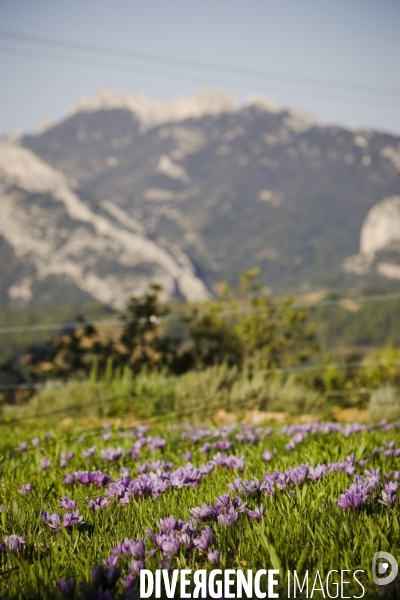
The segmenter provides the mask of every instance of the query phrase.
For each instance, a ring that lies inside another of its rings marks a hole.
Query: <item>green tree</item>
[[[224,361],[242,367],[245,361],[257,360],[266,368],[277,368],[307,362],[319,349],[316,337],[315,327],[308,322],[308,310],[294,308],[292,299],[277,303],[265,296],[257,279],[259,272],[257,268],[241,274],[238,288],[233,288],[225,283],[221,284],[217,300],[205,303],[201,309],[194,313],[190,329],[190,336],[193,341],[193,353],[197,366],[202,367],[212,364],[218,364]]]
[[[168,307],[161,304],[160,299],[162,288],[159,284],[152,284],[149,291],[143,297],[132,297],[120,318],[127,321],[119,340],[118,348],[124,362],[137,372],[145,368],[152,370],[166,365],[173,360],[169,340],[161,337],[161,318],[169,313]]]

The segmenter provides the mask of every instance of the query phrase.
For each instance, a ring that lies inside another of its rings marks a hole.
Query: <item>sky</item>
[[[224,89],[241,101],[252,95],[264,96],[273,100],[278,108],[290,107],[308,111],[324,122],[365,127],[400,135],[400,0],[112,0],[70,0],[62,2],[51,0],[0,0],[0,134],[38,131],[45,119],[60,120],[77,98],[93,94],[98,88],[106,86],[125,93],[141,91],[156,99],[168,101],[178,95],[190,95],[205,87]]]

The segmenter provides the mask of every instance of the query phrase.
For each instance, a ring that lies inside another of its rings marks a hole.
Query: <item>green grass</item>
[[[92,459],[83,459],[81,450],[95,444],[97,448],[123,446],[126,450],[132,443],[132,438],[119,439],[118,430],[123,424],[122,419],[113,426],[111,441],[105,442],[101,437],[103,432],[97,429],[86,431],[84,443],[77,441],[81,428],[64,432],[54,421],[40,427],[24,424],[2,430],[1,479],[0,500],[8,509],[0,515],[0,538],[14,533],[25,537],[26,546],[20,555],[7,554],[0,562],[0,594],[2,598],[58,598],[56,583],[60,578],[74,576],[81,582],[90,581],[90,570],[108,556],[110,548],[123,541],[125,537],[136,539],[144,536],[147,526],[156,531],[158,519],[174,514],[175,518],[189,519],[191,507],[214,501],[217,496],[228,491],[228,483],[234,480],[238,473],[219,468],[205,478],[197,488],[174,490],[161,495],[158,499],[132,499],[126,508],[114,501],[109,508],[93,514],[84,502],[101,494],[102,489],[77,484],[72,487],[63,485],[64,472],[58,465],[62,450],[74,450],[75,457],[64,471],[98,468],[117,478],[122,466],[129,467],[135,477],[135,463],[128,455],[115,463],[107,463],[99,458],[98,453]],[[267,513],[261,522],[253,522],[244,514],[240,515],[237,523],[228,529],[212,523],[216,536],[214,546],[220,550],[222,568],[267,569],[279,565],[283,573],[295,569],[303,573],[306,569],[326,575],[330,569],[365,569],[363,582],[370,598],[379,597],[378,589],[371,583],[370,567],[373,554],[378,550],[389,551],[395,556],[400,556],[399,516],[398,507],[392,512],[371,499],[355,512],[343,512],[334,501],[350,483],[351,478],[342,473],[331,473],[314,485],[310,482],[296,487],[294,498],[286,491],[277,493],[276,497],[264,495],[249,500],[249,507],[263,502]],[[374,447],[392,439],[400,447],[400,436],[397,430],[386,432],[375,430],[351,436],[311,434],[290,453],[283,448],[288,439],[276,432],[255,445],[235,444],[234,453],[245,457],[246,470],[239,475],[243,478],[262,477],[267,470],[284,469],[304,463],[309,465],[345,459],[349,453],[355,452],[357,458],[371,458],[368,468],[380,467],[382,473],[399,468],[399,459],[373,458]],[[151,452],[145,448],[140,461],[166,459],[174,463],[175,468],[184,464],[182,453],[193,449],[193,465],[203,464],[207,459],[187,440],[180,440],[180,430],[165,426],[150,431],[167,439],[165,449]],[[78,529],[54,532],[40,520],[39,511],[64,512],[57,507],[59,498],[65,493],[76,500],[86,524]],[[177,557],[174,568],[211,568],[203,554],[198,551]],[[38,449],[31,446],[25,454],[14,450],[21,441],[31,439],[38,434],[43,441]],[[260,457],[265,448],[278,450],[272,462],[266,465]],[[30,495],[22,496],[17,491],[22,483],[33,483],[34,489]],[[40,461],[44,456],[52,459],[51,467],[44,472],[40,467]],[[159,567],[158,558],[151,558],[146,566],[153,570]],[[52,430],[53,440],[43,436],[46,426]],[[353,593],[360,595],[359,586]],[[320,598],[321,594],[316,592],[313,597]]]

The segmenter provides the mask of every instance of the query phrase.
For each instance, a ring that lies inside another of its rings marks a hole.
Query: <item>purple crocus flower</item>
[[[74,511],[76,508],[77,504],[77,500],[68,498],[66,495],[59,500],[59,505],[60,507],[70,511]]]
[[[213,512],[213,508],[208,505],[204,503],[201,507],[197,507],[190,509],[191,514],[197,519],[205,519],[210,516]]]
[[[19,447],[19,451],[22,452],[28,451],[27,450],[28,446],[27,442],[22,442]]]
[[[246,503],[242,503],[242,501],[240,497],[235,497],[232,501],[231,505],[233,508],[233,509],[239,513],[244,512],[245,508],[246,508],[247,502]],[[230,507],[227,508],[230,509]]]
[[[145,566],[144,561],[140,560],[133,559],[133,560],[129,562],[128,567],[131,572],[132,575],[136,577],[140,577],[140,572]]]
[[[226,467],[233,470],[243,470],[245,467],[244,456],[238,456],[232,455],[228,456],[224,454],[218,453],[213,457],[213,463],[217,465],[217,466]]]
[[[73,474],[68,474],[64,476],[63,482],[64,484],[69,485],[75,483],[75,475]]]
[[[130,478],[131,474],[131,473],[130,469],[126,467],[122,467],[121,470],[121,477],[124,478]]]
[[[56,531],[60,530],[60,515],[56,513],[52,514],[51,514],[46,511],[40,511],[40,516],[43,522]]]
[[[179,540],[177,539],[169,539],[171,540],[166,540],[162,542],[162,544],[161,549],[164,556],[168,559],[175,555],[177,555],[179,551],[180,545]]]
[[[316,482],[327,473],[327,466],[323,464],[321,464],[314,467],[309,467],[308,470],[308,477],[312,480],[310,481]]]
[[[171,574],[172,570],[172,568],[170,564],[167,560],[163,559],[160,561],[160,565],[162,569],[167,571],[169,575]]]
[[[131,555],[136,559],[140,559],[144,558],[146,551],[145,543],[143,539],[139,539],[141,540],[134,541],[131,545]]]
[[[218,550],[213,550],[215,551],[208,551],[207,556],[208,559],[211,564],[218,564],[220,560],[220,554]]]
[[[73,596],[75,589],[76,585],[76,581],[74,577],[71,577],[64,580],[62,579],[57,582],[57,586],[61,593],[65,596]]]
[[[85,450],[82,450],[82,454],[84,458],[89,458],[93,456],[96,450],[96,447],[94,446],[91,447]]]
[[[248,515],[250,519],[257,520],[261,520],[264,514],[264,507],[261,503],[259,507],[255,506],[254,511],[249,509],[246,509],[247,515]]]
[[[0,513],[8,511],[7,510],[7,509],[5,505],[4,504],[0,504]]]
[[[91,511],[97,511],[108,507],[110,503],[107,499],[101,496],[93,500],[89,500],[89,506]]]
[[[265,450],[262,455],[261,457],[264,461],[269,462],[272,460],[273,456],[273,455],[270,451],[266,450]]]
[[[77,471],[75,474],[76,480],[80,483],[86,485],[90,483],[90,476],[88,471]]]
[[[32,484],[28,483],[26,484],[22,484],[18,491],[21,494],[29,494],[32,492],[33,488]]]
[[[110,461],[110,462],[119,460],[122,457],[123,453],[123,449],[120,447],[116,448],[110,448],[104,449],[100,451],[100,457],[104,460]]]
[[[214,539],[214,533],[212,529],[208,526],[207,525],[205,529],[201,531],[201,534],[200,538],[194,540],[194,546],[199,549],[205,551],[207,551],[209,548]]]
[[[99,487],[106,485],[111,482],[111,478],[109,475],[105,474],[100,471],[89,472],[89,483],[97,485]]]
[[[226,528],[229,527],[234,524],[237,520],[238,516],[238,512],[233,512],[229,513],[223,514],[222,513],[218,515],[217,520],[220,525]]]
[[[305,465],[303,465],[289,469],[289,476],[293,484],[298,485],[304,482],[306,478],[308,473],[308,469]]]
[[[61,456],[60,465],[61,468],[65,468],[70,461],[74,458],[74,452],[70,451],[66,452],[62,452]]]
[[[217,507],[221,507],[225,509],[229,506],[230,502],[231,502],[230,493],[226,494],[224,494],[217,497],[216,500],[216,505]]]
[[[39,445],[40,443],[40,438],[35,438],[31,440],[31,444],[35,447]]]
[[[190,462],[192,459],[192,452],[189,451],[182,454],[183,461],[184,460]]]
[[[397,500],[397,496],[398,482],[397,481],[393,482],[383,483],[382,500],[378,499],[378,502],[383,505],[391,508]]]
[[[228,440],[221,440],[223,441],[218,441],[214,443],[215,450],[216,449],[220,451],[225,451],[229,450],[232,446],[232,442],[231,442]]]
[[[72,513],[66,513],[63,518],[62,525],[67,528],[67,527],[78,526],[82,525],[84,523],[83,518],[83,517],[79,515],[79,510],[76,510]]]
[[[24,537],[12,534],[13,535],[6,536],[4,539],[4,543],[7,549],[8,548],[11,552],[15,553],[17,553],[21,550],[21,546],[25,544],[25,540]]]
[[[295,441],[292,439],[291,441],[287,443],[284,447],[286,451],[291,451],[295,449],[296,445]]]
[[[40,465],[43,470],[45,470],[49,468],[51,464],[51,459],[47,458],[45,458],[40,461]]]
[[[133,573],[129,573],[126,578],[122,580],[122,585],[124,589],[129,590],[133,587],[134,583],[135,583],[136,577]]]
[[[118,579],[120,573],[118,568],[114,565],[110,566],[107,570],[103,565],[100,565],[91,569],[92,582],[96,586],[100,587],[104,589],[110,589],[114,587]]]
[[[156,436],[152,438],[151,439],[149,445],[151,450],[159,449],[163,448],[166,444],[166,440],[159,437],[160,436]]]
[[[342,494],[337,501],[338,506],[344,510],[350,510],[358,507],[362,505],[366,500],[368,496],[368,492],[364,486],[359,484],[354,483],[349,486],[349,489]]]
[[[206,454],[207,454],[211,451],[212,447],[211,443],[207,442],[204,445],[199,448],[199,452]]]

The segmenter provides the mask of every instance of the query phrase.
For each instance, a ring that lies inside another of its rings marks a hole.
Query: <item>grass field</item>
[[[287,571],[310,572],[310,595],[316,570],[324,581],[329,570],[364,570],[357,575],[365,589],[365,598],[381,597],[383,589],[388,597],[398,597],[398,590],[378,587],[371,580],[371,558],[379,550],[400,555],[399,519],[396,497],[400,449],[399,429],[391,426],[320,424],[266,428],[235,425],[223,427],[171,424],[149,430],[144,427],[124,427],[122,421],[81,432],[73,428],[66,432],[54,422],[47,428],[24,425],[3,427],[2,438],[0,503],[1,515],[0,589],[2,598],[137,598],[138,572],[143,567],[150,569],[280,569],[280,598],[287,598]],[[353,582],[344,589],[348,597],[361,596],[361,586]],[[314,591],[312,598],[329,597],[326,592]]]

